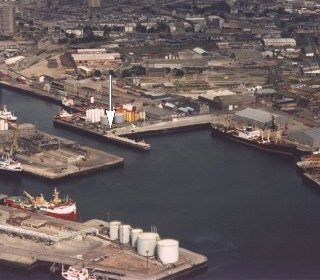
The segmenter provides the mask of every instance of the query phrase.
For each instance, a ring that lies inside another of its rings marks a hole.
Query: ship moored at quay
[[[309,151],[303,151],[298,149],[297,145],[285,142],[282,137],[284,132],[278,128],[273,121],[270,128],[264,130],[256,128],[252,125],[248,124],[247,126],[240,128],[232,127],[226,127],[225,125],[212,123],[211,126],[211,131],[212,135],[216,136],[246,145],[266,152],[287,157],[297,158],[305,154],[312,153]]]

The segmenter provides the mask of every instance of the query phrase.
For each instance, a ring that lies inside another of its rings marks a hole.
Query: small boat
[[[3,119],[9,122],[15,122],[17,121],[17,117],[12,112],[7,110],[7,106],[5,105],[4,104],[2,112],[1,110],[0,113],[0,119]]]
[[[86,268],[78,268],[71,266],[70,266],[66,272],[63,267],[62,272],[61,274],[64,279],[69,280],[96,280],[97,278],[93,275],[90,274],[88,269]]]
[[[14,160],[12,157],[8,156],[6,156],[2,155],[0,158],[0,169],[1,171],[12,172],[19,172],[23,171],[23,169],[22,164],[18,161]]]
[[[72,118],[73,116],[73,114],[67,112],[66,110],[62,109],[61,108],[60,113],[55,117],[61,119],[68,118]]]

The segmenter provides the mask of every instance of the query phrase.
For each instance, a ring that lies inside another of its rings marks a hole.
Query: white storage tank
[[[157,241],[160,239],[159,234],[151,232],[143,232],[145,233],[141,233],[138,235],[137,244],[137,251],[139,255],[147,257],[150,257],[155,255],[157,245]]]
[[[114,119],[114,123],[116,124],[120,124],[124,122],[125,118],[123,113],[115,113]]]
[[[179,243],[177,240],[171,239],[164,239],[157,242],[157,254],[160,261],[164,264],[169,264],[176,263],[179,259]]]
[[[136,228],[137,229],[132,229],[131,232],[131,246],[133,247],[137,247],[137,243],[138,235],[142,233],[143,231],[142,229]]]
[[[111,221],[109,225],[110,233],[109,233],[110,235],[110,239],[113,240],[117,240],[119,237],[119,228],[121,224],[121,222],[119,221]]]
[[[128,244],[130,241],[130,236],[131,226],[129,225],[120,225],[119,235],[120,243],[124,244]]]
[[[90,102],[92,105],[95,101],[94,97],[90,97]]]

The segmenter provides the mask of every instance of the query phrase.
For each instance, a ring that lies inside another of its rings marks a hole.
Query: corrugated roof
[[[115,59],[120,58],[120,54],[118,53],[88,53],[86,54],[72,54],[73,59],[76,61],[82,61],[82,60],[86,61],[103,60],[111,60]]]
[[[304,133],[310,137],[319,139],[320,137],[320,128],[311,128],[304,131]]]
[[[235,113],[235,115],[239,117],[243,117],[249,119],[263,123],[266,123],[271,121],[273,115],[275,118],[279,117],[279,115],[269,112],[257,109],[249,108],[247,108],[245,109]]]

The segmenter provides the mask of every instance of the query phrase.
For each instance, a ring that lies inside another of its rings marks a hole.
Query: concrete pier
[[[54,118],[53,122],[56,127],[63,127],[95,137],[99,139],[112,142],[136,149],[147,151],[151,149],[151,145],[142,141],[138,141],[131,139],[137,136],[144,136],[188,130],[200,128],[207,128],[211,122],[220,120],[225,116],[208,114],[209,115],[199,115],[188,117],[183,117],[175,119],[171,121],[165,121],[153,124],[150,124],[142,126],[128,126],[120,128],[115,128],[111,130],[106,132],[94,130],[86,127],[82,124],[61,119]]]
[[[162,264],[156,257],[144,257],[137,254],[136,249],[127,244],[120,244],[118,240],[111,241],[106,233],[109,227],[108,223],[98,220],[92,220],[85,223],[79,223],[53,218],[32,212],[27,212],[4,206],[0,206],[0,252],[11,252],[8,254],[0,254],[0,259],[18,264],[22,261],[28,263],[33,261],[33,265],[37,262],[45,262],[49,266],[52,264],[64,265],[66,267],[70,265],[84,265],[93,270],[99,270],[99,274],[108,279],[107,277],[112,277],[112,279],[142,279],[146,280],[150,279],[172,279],[200,271],[206,268],[208,259],[204,256],[182,248],[179,249],[179,260],[173,265],[168,265]]]
[[[118,144],[125,145],[125,146],[139,150],[146,151],[150,150],[150,144],[148,144],[143,141],[137,141],[123,137],[122,137],[111,132],[100,133],[82,126],[77,125],[60,119],[54,119],[53,122],[56,127],[61,127],[65,128],[88,135],[104,141],[117,143]]]
[[[87,151],[89,155],[85,161],[80,161],[68,163],[58,162],[53,163],[54,158],[47,152],[31,156],[17,155],[18,160],[22,163],[23,167],[23,172],[28,174],[47,179],[51,180],[55,180],[82,175],[98,171],[103,170],[109,169],[124,164],[124,159],[120,157],[84,146],[82,148]],[[56,153],[61,153],[63,150],[57,150]]]

